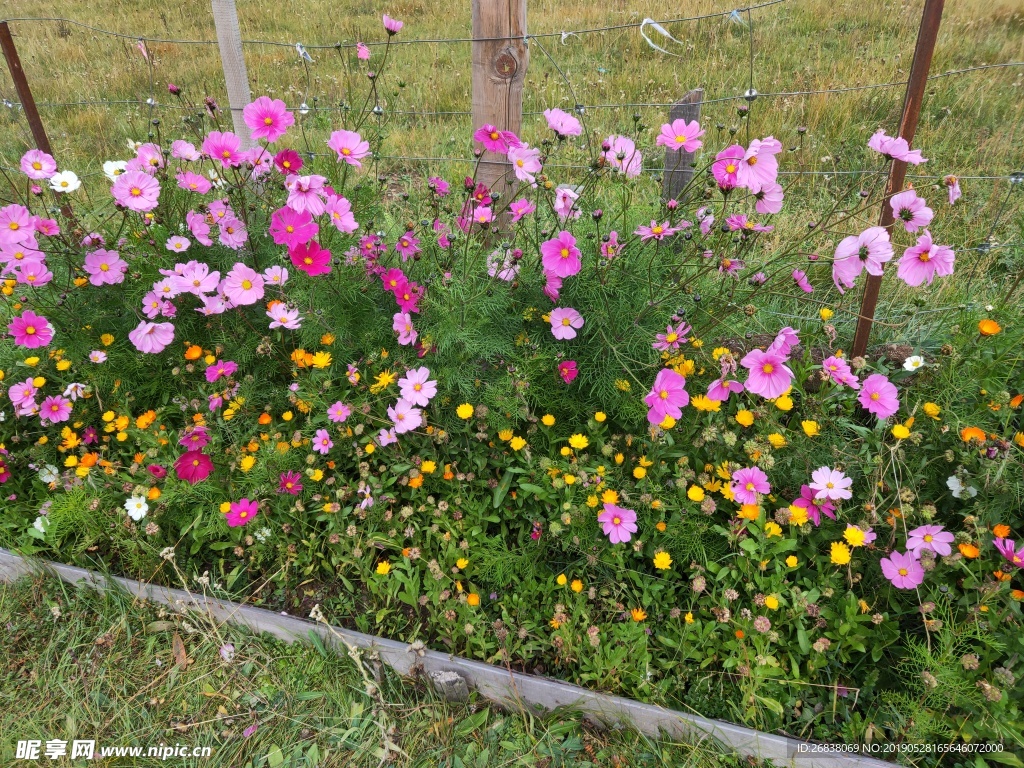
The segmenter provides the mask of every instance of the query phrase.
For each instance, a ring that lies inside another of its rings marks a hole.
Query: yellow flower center
[[[762,367],[763,373],[767,374],[771,374],[774,370],[773,364],[767,363]]]
[[[342,154],[346,156],[352,155],[351,154],[351,149],[347,148],[343,148],[342,150]]]
[[[928,543],[932,542],[933,538],[933,536],[929,534],[926,534],[923,538],[923,540],[927,543]]]
[[[570,253],[568,249],[563,247],[560,251],[560,256],[564,259],[569,257]]]
[[[32,163],[32,165],[33,169],[37,170],[41,170],[42,168],[42,164],[38,161],[36,161]]]
[[[737,169],[736,165],[730,163],[728,164],[727,164],[725,168],[726,172],[730,174],[735,173],[736,169]]]
[[[264,124],[268,126],[273,124],[273,118],[269,116],[264,118]]]
[[[926,263],[930,261],[931,257],[929,251],[923,251],[919,256],[919,260]]]
[[[224,150],[222,153],[222,157],[226,159],[230,158],[231,156],[231,151],[229,150]]]
[[[287,225],[285,229],[289,233],[293,233],[295,228],[291,225]]]
[[[107,263],[102,263],[100,266],[100,270],[104,272],[105,272],[109,271],[109,267]]]
[[[621,524],[621,518],[617,516],[613,517],[612,521],[613,525],[617,525],[616,526]]]
[[[870,396],[870,399],[874,401],[878,401],[880,398],[880,393],[876,392],[872,392]]]
[[[652,228],[652,233],[656,235],[661,235],[664,231],[664,230],[662,226],[659,225]]]
[[[667,334],[665,338],[667,342],[671,343],[677,341],[679,335],[674,332]]]
[[[252,287],[252,282],[247,279],[242,281],[241,286],[244,290],[250,290]]]
[[[745,489],[748,491],[752,491],[756,488],[752,482],[748,482],[747,484],[746,482]]]
[[[568,317],[563,317],[561,323],[564,326],[568,326],[570,325],[570,321]]]
[[[30,326],[26,327],[25,332],[28,335],[33,335],[37,332],[34,326]]]

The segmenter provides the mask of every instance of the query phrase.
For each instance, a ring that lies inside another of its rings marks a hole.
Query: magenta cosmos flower
[[[685,389],[686,380],[682,375],[666,367],[657,374],[652,389],[645,397],[645,404],[649,407],[648,420],[651,424],[659,424],[668,416],[678,420],[681,416],[681,409],[689,403],[689,396]]]
[[[300,155],[294,149],[284,149],[277,153],[274,158],[274,164],[280,172],[286,175],[296,173],[302,168],[304,163]]]
[[[416,406],[426,407],[430,401],[437,393],[437,381],[430,379],[430,372],[428,368],[422,366],[418,368],[409,370],[404,377],[398,380],[401,398]]]
[[[687,343],[688,339],[688,334],[692,331],[692,327],[684,321],[680,321],[675,327],[670,323],[667,325],[665,333],[660,333],[656,334],[656,341],[652,344],[652,348],[659,351],[677,350],[681,344]]]
[[[399,399],[395,405],[388,408],[387,413],[389,418],[395,426],[395,430],[396,434],[402,434],[413,430],[419,427],[422,423],[422,411],[407,400],[403,399]]]
[[[213,383],[224,377],[229,377],[235,373],[238,368],[237,363],[230,361],[216,361],[205,369],[205,378],[209,383]]]
[[[907,232],[913,233],[922,227],[926,227],[933,219],[934,213],[923,198],[919,197],[914,189],[910,189],[895,195],[890,200],[894,218],[903,224]]]
[[[948,246],[934,244],[930,232],[926,229],[922,235],[918,237],[916,245],[906,249],[898,264],[897,276],[910,286],[916,287],[924,283],[931,284],[936,276],[948,276],[954,273],[955,251]]]
[[[603,531],[612,544],[627,543],[638,529],[636,522],[637,516],[634,510],[626,509],[610,503],[605,503],[603,512],[598,515],[598,520],[602,525]]]
[[[573,308],[569,307],[567,308],[557,308],[552,311],[549,316],[553,335],[557,340],[570,340],[576,337],[578,329],[582,328],[585,322],[583,316]]]
[[[240,148],[240,140],[238,136],[230,132],[211,131],[205,138],[202,145],[202,150],[205,155],[218,162],[225,168],[240,165],[245,157]]]
[[[758,494],[768,494],[771,489],[767,475],[758,467],[742,468],[734,473],[731,484],[731,489],[737,502],[741,504],[758,504]]]
[[[308,242],[314,238],[319,233],[319,227],[310,212],[306,210],[299,212],[288,206],[285,206],[272,212],[269,233],[276,244],[292,248]]]
[[[313,450],[325,456],[334,445],[329,433],[326,429],[318,429],[315,434],[312,443]]]
[[[778,398],[789,389],[794,375],[792,371],[786,364],[787,360],[782,354],[754,349],[744,356],[740,362],[742,366],[748,369],[749,373],[745,386],[746,390],[768,399]]]
[[[656,145],[665,146],[668,150],[677,152],[681,151],[694,152],[704,144],[700,139],[705,133],[697,121],[687,122],[681,119],[677,119],[661,126],[661,131],[656,140]]]
[[[189,427],[180,437],[178,443],[191,451],[199,450],[207,445],[210,441],[210,434],[206,427],[200,425]]]
[[[835,520],[835,506],[828,498],[817,498],[817,491],[806,485],[801,485],[801,496],[793,501],[791,506],[807,510],[807,516],[815,526],[820,526],[821,516],[823,514],[831,519]]]
[[[472,137],[474,141],[481,143],[487,151],[499,154],[507,154],[511,148],[518,148],[522,145],[516,134],[510,131],[502,130],[491,124],[485,124],[475,131]]]
[[[1019,568],[1024,568],[1024,543],[1019,550],[1015,550],[1015,542],[1011,539],[996,539],[993,543],[996,548],[1007,561]]]
[[[174,326],[170,323],[157,323],[142,321],[134,330],[129,333],[129,339],[140,352],[148,354],[157,354],[161,352],[173,341],[174,333]]]
[[[84,266],[85,271],[90,275],[89,282],[96,287],[107,284],[118,284],[124,282],[124,275],[128,268],[127,263],[122,260],[117,252],[101,249],[88,254],[85,259]]]
[[[899,408],[898,389],[883,374],[872,374],[863,381],[861,390],[858,396],[859,403],[868,411],[880,419],[885,419],[897,412]]]
[[[852,493],[849,489],[853,483],[852,479],[847,477],[842,471],[826,467],[822,467],[812,472],[812,482],[808,485],[812,490],[816,491],[815,498],[822,499],[839,500],[852,498]]]
[[[560,109],[554,108],[545,110],[543,114],[547,122],[548,127],[560,137],[564,138],[574,136],[580,136],[582,133],[582,127],[580,121],[575,117],[567,113]]]
[[[258,504],[256,501],[243,498],[237,502],[232,502],[225,516],[226,521],[229,527],[242,527],[258,515]]]
[[[236,306],[253,304],[262,299],[264,295],[264,281],[261,275],[243,263],[236,263],[232,269],[225,278],[222,284],[223,294]]]
[[[515,223],[530,214],[536,211],[536,205],[527,199],[523,198],[510,203],[509,209],[512,213],[511,222]]]
[[[51,178],[57,171],[57,164],[53,157],[47,153],[37,149],[33,149],[26,152],[22,157],[20,163],[21,170],[32,180],[43,180]]]
[[[844,293],[846,288],[852,287],[857,277],[865,270],[872,275],[883,275],[883,265],[893,257],[893,251],[888,232],[885,228],[876,226],[868,229],[856,236],[849,236],[843,239],[836,248],[833,265],[833,280],[840,293]]]
[[[55,423],[67,421],[71,415],[72,409],[72,402],[61,396],[50,396],[43,400],[39,408],[39,416],[41,421]]]
[[[21,316],[14,317],[8,326],[8,332],[13,338],[16,345],[28,348],[36,348],[43,347],[49,344],[53,338],[54,332],[52,327],[46,318],[35,314],[30,310],[25,310]]]
[[[634,233],[639,236],[642,242],[646,242],[652,239],[660,241],[677,233],[679,230],[670,226],[668,220],[661,224],[652,220],[650,226],[640,225]]]
[[[294,116],[289,112],[284,102],[278,99],[271,99],[266,96],[261,96],[243,109],[243,119],[251,131],[252,140],[265,139],[269,143],[273,143],[280,139],[295,122]]]
[[[289,471],[280,473],[279,480],[279,484],[278,493],[286,493],[292,495],[297,495],[302,491],[303,487],[301,480],[301,474],[296,471]]]
[[[300,245],[289,250],[289,256],[293,264],[300,270],[311,276],[315,276],[328,273],[332,270],[330,264],[331,252],[320,247],[316,241],[312,241],[307,244]]]
[[[328,147],[336,151],[339,160],[360,169],[361,165],[360,160],[366,157],[370,154],[369,142],[363,140],[357,132],[345,130],[340,130],[332,133],[327,143]]]
[[[720,189],[726,191],[739,186],[738,175],[739,166],[744,157],[746,150],[740,145],[736,144],[725,148],[716,155],[715,161],[712,165],[712,173]]]
[[[955,537],[953,533],[944,530],[941,525],[923,525],[908,532],[907,548],[916,558],[920,558],[922,551],[929,550],[941,556],[947,556],[951,554],[951,545],[954,541]]]
[[[333,405],[329,407],[327,412],[328,420],[334,423],[344,423],[351,414],[351,407],[340,401],[336,401]]]
[[[397,240],[394,247],[396,252],[401,256],[403,263],[411,257],[421,252],[420,240],[415,237],[413,231],[407,231],[404,235],[400,236]],[[477,209],[481,211],[486,209]]]
[[[911,553],[902,553],[895,551],[887,558],[882,558],[880,564],[884,576],[898,589],[913,589],[923,583],[924,577],[924,569]]]
[[[212,471],[213,463],[210,458],[199,450],[185,452],[175,461],[174,468],[178,478],[194,485],[206,479]]]
[[[849,386],[855,390],[860,388],[860,384],[858,379],[846,361],[836,356],[832,356],[822,361],[822,369],[827,372],[829,376],[835,383]]]
[[[160,186],[158,181],[142,171],[134,170],[125,172],[117,177],[111,189],[111,193],[118,204],[136,212],[148,212],[157,207],[160,190]]]
[[[386,14],[383,14],[382,21],[384,28],[389,36],[395,35],[404,27],[404,22],[395,19]]]
[[[566,384],[570,384],[577,377],[579,372],[576,361],[572,360],[567,360],[559,363],[557,367],[558,374]]]
[[[542,264],[545,270],[560,278],[566,278],[577,274],[581,268],[581,252],[576,246],[576,239],[570,232],[562,230],[555,238],[548,240],[541,244],[540,249],[542,257]]]

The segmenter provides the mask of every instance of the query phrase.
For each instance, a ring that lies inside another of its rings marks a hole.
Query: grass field
[[[443,766],[452,768],[518,765],[555,766],[670,766],[674,768],[708,768],[741,764],[709,745],[697,746],[652,742],[628,730],[604,734],[583,727],[572,713],[542,719],[522,712],[500,712],[479,704],[459,705],[444,702],[423,687],[406,682],[366,661],[360,670],[351,659],[303,645],[289,645],[233,627],[170,615],[158,607],[135,603],[128,595],[79,589],[45,576],[0,586],[0,624],[6,639],[0,648],[0,763],[12,765],[16,740],[96,740],[98,746],[181,745],[212,748],[211,757],[158,759],[108,758],[89,765],[153,765],[293,768],[319,766]],[[221,657],[220,648],[231,643],[235,654],[230,664]],[[72,765],[68,759],[44,760],[49,765]],[[378,688],[379,696],[366,693],[368,680]]]

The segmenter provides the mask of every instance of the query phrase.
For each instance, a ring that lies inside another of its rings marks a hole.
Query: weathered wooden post
[[[45,153],[53,155],[51,147],[18,55],[8,23],[0,21],[0,46],[6,59],[11,76],[37,148]]]
[[[486,124],[518,134],[521,130],[523,89],[529,55],[525,37],[527,16],[526,0],[472,0],[472,113],[474,130]],[[505,156],[486,151],[482,158],[477,176],[478,180],[494,190],[503,194],[514,186],[515,180],[510,184],[506,175],[510,175],[511,167]]]
[[[212,7],[222,65],[226,83],[229,104],[235,133],[240,137],[242,149],[251,148],[254,144],[250,138],[250,132],[244,122],[242,111],[251,101],[250,89],[244,57],[240,29],[234,0],[212,0]]]
[[[922,16],[904,102],[898,135],[910,143],[915,135],[944,5],[944,0],[925,0]],[[851,352],[853,357],[863,356],[866,351],[882,282],[882,275],[868,275],[864,290]],[[894,219],[890,198],[903,189],[908,164],[904,161],[892,160],[878,225],[886,228],[891,235]]]
[[[694,173],[695,152],[675,151],[667,147],[665,151],[663,185],[663,199],[667,201],[674,199],[679,200],[679,196],[691,181]],[[668,123],[681,119],[687,122],[699,121],[704,92],[702,88],[689,91],[670,108]]]

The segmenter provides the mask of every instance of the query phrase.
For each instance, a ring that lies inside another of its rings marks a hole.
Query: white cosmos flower
[[[56,482],[59,477],[59,471],[57,467],[49,464],[39,471],[39,478],[43,483],[48,484]]]
[[[127,148],[132,152],[136,152],[143,144],[143,142],[128,139],[126,143]]]
[[[84,397],[87,392],[87,388],[84,384],[73,382],[67,386],[63,394],[64,397],[67,397],[76,402],[79,397]]]
[[[917,370],[917,369],[926,365],[924,358],[914,354],[906,359],[903,365],[904,370],[912,372]]]
[[[961,498],[965,497],[972,498],[976,496],[978,492],[974,487],[968,486],[964,486],[959,478],[956,475],[948,477],[946,483],[954,498]]]
[[[49,522],[47,518],[43,516],[38,516],[33,523],[33,527],[41,533],[45,533],[49,526]]]
[[[135,521],[139,521],[146,516],[149,508],[145,498],[141,496],[133,496],[125,502],[124,507],[131,518]]]
[[[127,163],[126,161],[107,161],[103,163],[103,172],[111,182],[116,181],[117,177],[124,173],[126,169]]]
[[[63,171],[56,174],[49,179],[49,185],[55,192],[64,193],[69,193],[78,189],[81,185],[81,181],[74,172],[68,171]]]

